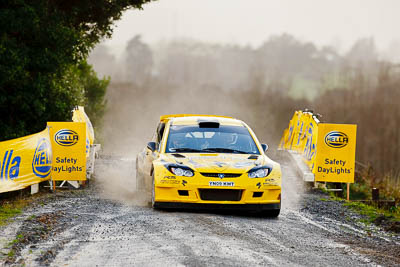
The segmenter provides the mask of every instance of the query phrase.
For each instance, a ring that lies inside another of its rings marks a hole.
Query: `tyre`
[[[270,218],[275,218],[279,216],[280,212],[280,208],[278,209],[276,209],[264,210],[258,213],[260,216]]]
[[[267,217],[274,218],[278,217],[280,213],[280,209],[275,209],[273,210],[267,211]]]

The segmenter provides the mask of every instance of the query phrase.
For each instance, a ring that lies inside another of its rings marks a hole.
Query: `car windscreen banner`
[[[94,135],[94,129],[90,120],[84,110],[84,107],[80,106],[78,106],[73,110],[72,121],[75,122],[85,122],[86,124],[86,156],[89,157],[90,150],[90,146],[93,145],[95,136]]]
[[[86,180],[86,123],[82,122],[48,122],[48,126],[50,130],[50,139],[53,150],[52,159],[52,180],[57,181],[62,181],[66,180],[75,181],[81,181]]]
[[[49,133],[49,129],[47,129],[35,134],[11,140],[0,142],[0,193],[23,189],[31,185],[36,184],[50,179],[51,175],[52,161],[52,150]]]

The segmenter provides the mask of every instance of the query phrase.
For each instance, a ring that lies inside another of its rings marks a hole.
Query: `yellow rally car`
[[[152,192],[151,198],[153,208],[194,208],[247,210],[259,212],[275,217],[279,215],[281,204],[281,172],[280,165],[267,157],[264,153],[267,149],[267,145],[259,143],[254,133],[244,122],[230,117],[203,115],[178,114],[162,116],[153,139],[142,152],[137,155],[136,164],[137,189]]]

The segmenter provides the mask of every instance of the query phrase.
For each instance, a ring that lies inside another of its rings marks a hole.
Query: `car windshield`
[[[252,154],[260,154],[258,149],[252,137],[246,127],[242,126],[232,126],[220,125],[219,128],[201,128],[198,126],[176,125],[172,125],[170,128],[166,148],[166,153],[187,152],[189,153],[202,152],[233,153]]]

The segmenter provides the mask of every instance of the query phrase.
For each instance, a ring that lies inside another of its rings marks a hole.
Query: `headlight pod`
[[[194,175],[193,171],[187,169],[179,168],[181,167],[174,168],[176,167],[171,167],[171,172],[178,176],[182,176],[191,177]]]
[[[272,167],[267,166],[263,166],[261,167],[255,167],[248,171],[248,177],[251,178],[263,178],[267,176],[271,173],[272,169]]]
[[[172,173],[178,176],[192,177],[194,175],[194,171],[189,167],[184,165],[174,164],[165,164],[164,166]]]

